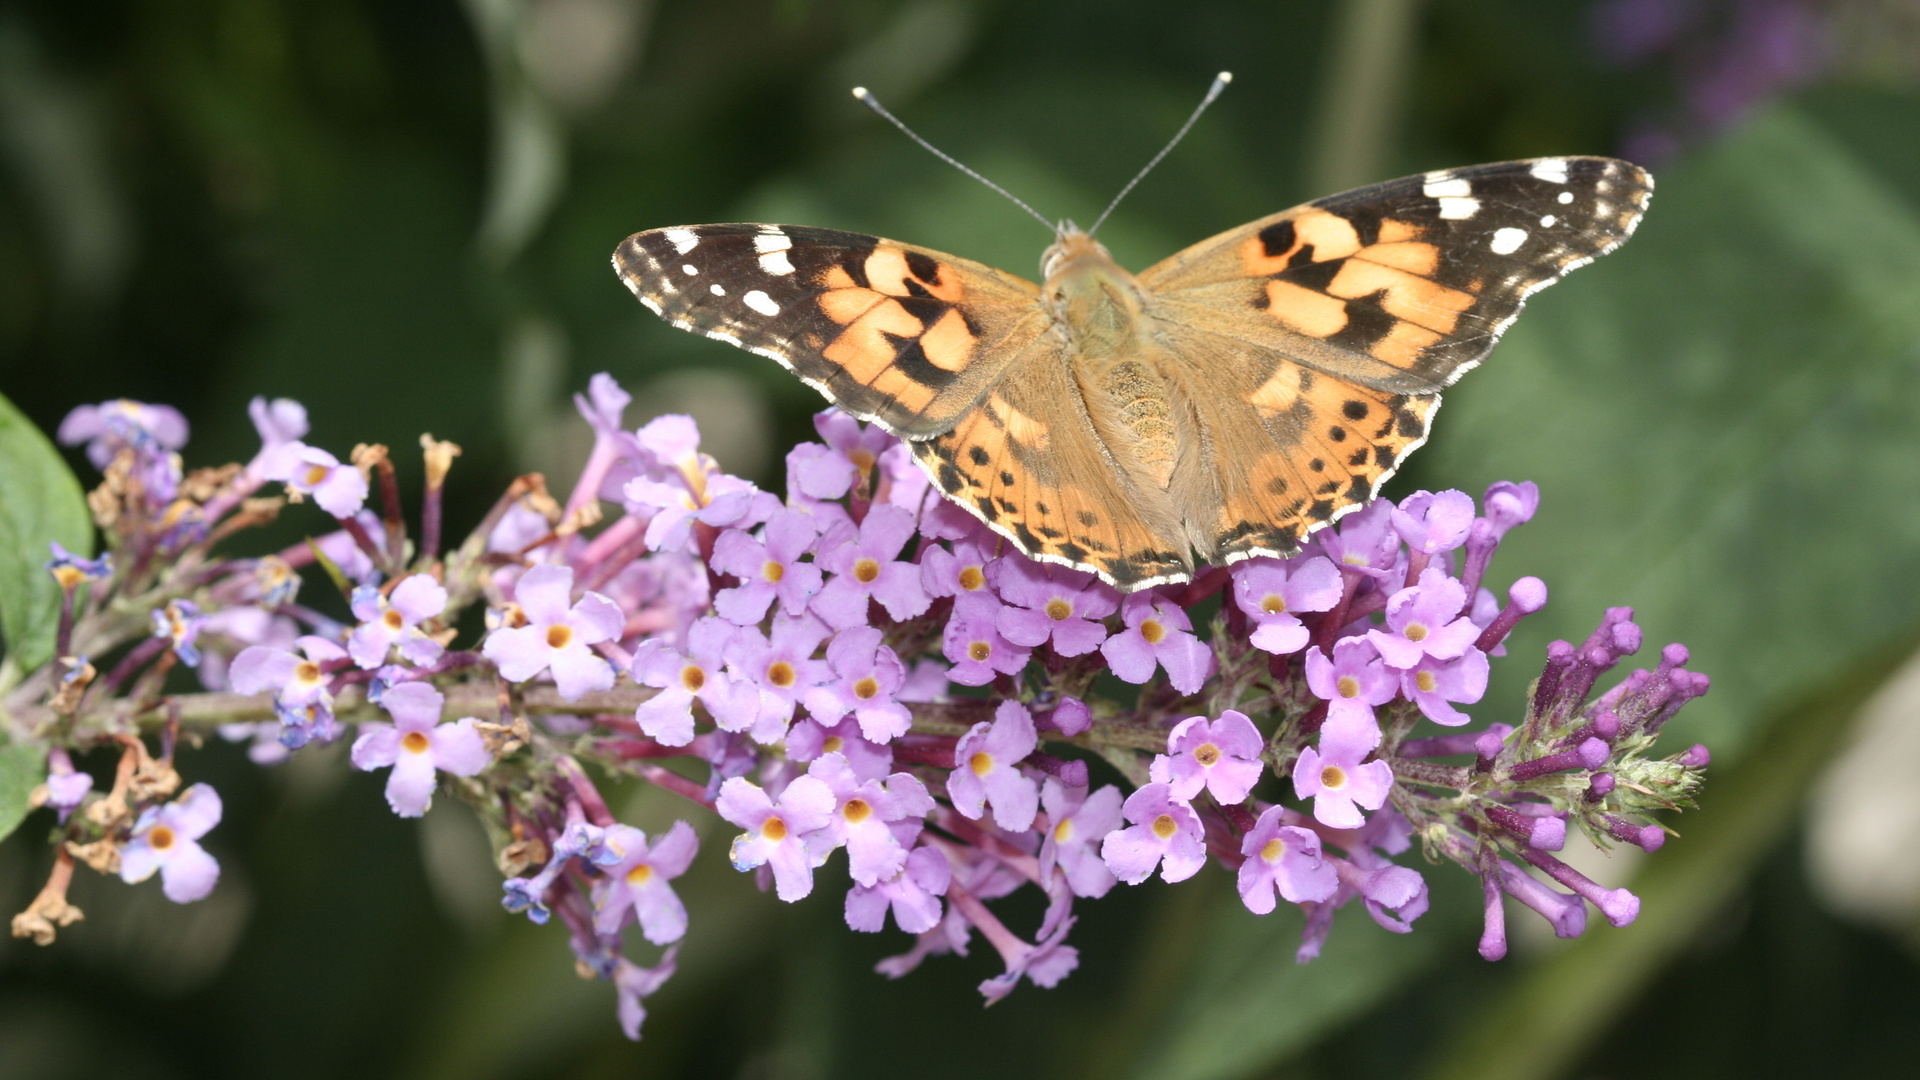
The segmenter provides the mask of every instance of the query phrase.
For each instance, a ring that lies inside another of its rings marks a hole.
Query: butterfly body
[[[1034,558],[1089,570],[1125,591],[1190,578],[1197,563],[1293,554],[1311,532],[1366,502],[1426,435],[1442,390],[1484,357],[1531,293],[1623,242],[1641,218],[1652,180],[1635,166],[1605,158],[1551,158],[1424,174],[1315,201],[1216,235],[1134,276],[1083,231],[1064,225],[1043,257],[1040,285],[968,260],[863,234],[765,224],[687,226],[636,233],[614,253],[615,268],[645,305],[672,323],[777,359],[844,409],[902,437],[941,491]]]

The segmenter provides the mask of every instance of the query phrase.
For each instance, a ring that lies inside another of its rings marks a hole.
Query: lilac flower
[[[1266,809],[1243,839],[1240,852],[1246,857],[1238,870],[1238,886],[1244,905],[1256,915],[1270,914],[1276,907],[1275,893],[1293,904],[1330,900],[1339,886],[1336,869],[1322,858],[1320,836],[1308,829],[1283,824],[1286,811],[1275,805]]]
[[[742,626],[759,623],[776,598],[787,616],[799,616],[822,586],[822,571],[810,562],[800,561],[815,540],[815,520],[795,510],[780,509],[767,521],[765,542],[738,528],[723,531],[717,539],[710,565],[714,570],[739,577],[744,584],[718,592],[713,599],[716,613]]]
[[[856,469],[846,458],[826,446],[815,443],[801,443],[787,453],[787,489],[797,504],[820,503],[845,497],[851,489],[856,475]]]
[[[1009,935],[989,935],[1008,968],[1003,974],[984,981],[977,987],[990,1006],[1010,994],[1023,976],[1041,988],[1052,988],[1078,967],[1078,950],[1064,942],[1074,923],[1074,918],[1065,918],[1032,946]]]
[[[1366,574],[1379,580],[1391,579],[1401,556],[1399,538],[1393,527],[1393,505],[1390,500],[1378,499],[1343,518],[1337,527],[1324,529],[1315,533],[1312,542],[1334,563]]]
[[[936,545],[927,548],[921,560],[922,582],[925,592],[934,597],[954,597],[987,591],[989,570],[996,562],[987,544],[973,540],[961,540],[953,544],[952,550]]]
[[[955,766],[947,778],[947,793],[956,810],[968,818],[979,819],[991,803],[997,826],[1012,832],[1023,832],[1031,827],[1038,808],[1038,788],[1034,781],[1020,772],[1017,766],[1038,748],[1037,734],[1029,711],[1017,701],[1007,700],[997,706],[994,721],[978,723],[958,740],[954,753]]]
[[[67,750],[56,746],[48,751],[48,774],[46,780],[47,793],[46,804],[56,809],[60,823],[64,824],[72,811],[80,805],[93,788],[93,779],[88,773],[74,769]]]
[[[1174,798],[1167,783],[1154,783],[1138,788],[1126,800],[1122,810],[1131,827],[1109,833],[1103,841],[1101,856],[1116,878],[1132,886],[1144,882],[1158,866],[1164,880],[1170,883],[1187,879],[1199,871],[1205,864],[1204,830],[1198,816],[1186,802]]]
[[[1331,662],[1318,648],[1307,650],[1305,667],[1309,686],[1313,693],[1328,701],[1328,723],[1340,718],[1352,718],[1376,730],[1373,708],[1392,700],[1398,689],[1396,674],[1386,668],[1368,637],[1349,637],[1336,641]]]
[[[988,572],[996,592],[1007,605],[995,617],[1000,634],[1016,645],[1035,647],[1050,641],[1056,654],[1069,658],[1092,652],[1108,638],[1103,620],[1119,607],[1117,592],[1087,573],[1013,556],[997,560]]]
[[[338,739],[344,731],[334,713],[330,694],[327,698],[314,700],[300,705],[289,705],[276,698],[274,710],[279,722],[278,742],[287,750],[296,750],[316,740],[323,744],[328,744]]]
[[[953,682],[969,686],[982,686],[991,683],[997,675],[1016,675],[1025,668],[1031,655],[1031,648],[1011,642],[999,629],[999,617],[1004,608],[989,592],[963,593],[956,597],[952,613],[943,632],[943,655],[955,664],[946,675]]]
[[[229,675],[234,690],[245,695],[274,690],[278,704],[295,708],[312,703],[324,704],[330,709],[332,697],[328,690],[327,667],[348,659],[347,651],[323,637],[309,635],[298,638],[295,644],[300,653],[266,646],[252,646],[242,651],[234,660]]]
[[[595,930],[604,935],[618,934],[630,912],[638,922],[646,939],[656,945],[669,945],[685,936],[687,911],[669,882],[685,873],[698,850],[698,841],[690,824],[677,820],[669,831],[650,845],[645,832],[619,823],[607,828],[605,842],[619,857],[619,861],[604,867],[605,876],[594,883]]]
[[[446,697],[426,682],[407,682],[386,689],[378,704],[394,718],[395,724],[363,723],[351,751],[352,764],[362,772],[385,766],[393,767],[386,788],[387,801],[398,816],[419,818],[429,808],[438,770],[462,777],[478,775],[492,760],[471,716],[452,723],[438,723]]]
[[[1518,483],[1499,481],[1489,486],[1483,497],[1486,519],[1493,525],[1496,537],[1501,536],[1513,527],[1529,521],[1538,509],[1539,493],[1537,485],[1530,481]]]
[[[892,770],[893,754],[889,744],[869,742],[862,733],[856,717],[846,717],[828,727],[811,718],[802,718],[790,729],[785,741],[785,752],[789,760],[807,764],[825,753],[838,753],[845,758],[857,778],[862,781],[886,777]]]
[[[911,712],[895,698],[904,683],[906,671],[893,650],[881,643],[883,634],[876,628],[863,626],[841,631],[827,647],[826,659],[837,678],[808,690],[802,697],[807,710],[822,724],[831,723],[852,712],[864,736],[869,742],[884,743],[906,733],[911,724]]]
[[[860,780],[843,755],[827,752],[813,761],[806,774],[824,783],[836,798],[835,807],[828,824],[816,837],[816,855],[844,845],[848,852],[850,875],[857,884],[869,887],[898,874],[904,866],[907,852],[889,827],[889,823],[923,817],[934,809],[934,802],[921,781],[910,773],[894,773],[884,781],[877,779]]]
[[[826,409],[814,414],[814,427],[824,442],[843,458],[861,475],[870,473],[883,454],[898,443],[895,437],[876,425],[866,425],[837,409]]]
[[[912,563],[895,560],[916,529],[913,514],[890,505],[874,505],[860,526],[841,525],[820,540],[816,562],[835,575],[812,600],[812,609],[837,630],[866,623],[869,600],[878,601],[892,618],[901,622],[925,612],[931,603],[921,583],[921,569]]]
[[[891,909],[896,925],[907,934],[923,934],[940,924],[942,916],[940,897],[946,893],[951,879],[951,867],[946,857],[931,847],[918,847],[908,853],[899,871],[870,885],[856,884],[849,890],[845,903],[845,919],[850,929],[863,932],[878,932],[883,929],[887,912]]]
[[[445,612],[448,592],[429,574],[415,574],[402,579],[387,596],[369,585],[354,590],[351,607],[355,617],[362,620],[349,637],[348,651],[356,664],[364,669],[373,669],[384,663],[395,646],[407,662],[418,665],[431,664],[443,655],[444,647],[418,625]]]
[[[1429,898],[1426,883],[1418,872],[1405,867],[1389,864],[1366,871],[1350,864],[1337,866],[1343,882],[1351,885],[1359,892],[1370,915],[1378,925],[1395,933],[1409,933],[1412,928],[1410,924],[1428,909]]]
[[[644,538],[649,548],[658,552],[683,550],[691,537],[694,523],[747,529],[766,521],[778,508],[778,499],[744,480],[716,472],[710,475],[694,474],[692,485],[640,477],[628,481],[621,490],[629,512],[651,515]]]
[[[1156,756],[1150,767],[1151,782],[1167,784],[1173,798],[1189,802],[1206,788],[1221,805],[1235,805],[1244,801],[1264,772],[1262,735],[1245,714],[1228,708],[1217,721],[1209,722],[1205,716],[1194,716],[1180,722],[1167,737],[1168,754]]]
[[[1100,648],[1116,676],[1125,681],[1138,684],[1152,678],[1156,665],[1164,667],[1173,688],[1182,694],[1196,694],[1217,669],[1212,651],[1191,632],[1191,621],[1184,610],[1153,590],[1127,595],[1120,608],[1125,629],[1108,639]]]
[[[164,451],[178,450],[187,441],[189,432],[187,421],[179,411],[169,406],[147,404],[127,399],[116,399],[98,404],[75,407],[63,420],[55,436],[61,444],[71,446],[86,442],[88,459],[96,468],[104,470],[121,449],[155,446]]]
[[[192,785],[175,802],[147,808],[140,815],[121,854],[120,875],[126,883],[142,882],[159,870],[162,877],[162,891],[172,902],[186,903],[202,899],[212,891],[220,875],[219,863],[196,842],[222,820],[222,803],[216,791],[204,782]]]
[[[1306,647],[1310,635],[1295,613],[1330,611],[1340,600],[1345,588],[1339,571],[1328,558],[1315,556],[1304,560],[1283,561],[1263,558],[1246,560],[1233,566],[1233,598],[1239,609],[1256,623],[1249,640],[1257,648],[1276,655],[1292,654]]]
[[[1383,805],[1394,779],[1390,767],[1383,761],[1361,763],[1379,742],[1379,731],[1370,721],[1350,714],[1337,717],[1330,714],[1321,731],[1318,748],[1303,747],[1293,769],[1293,784],[1298,797],[1315,799],[1314,817],[1331,828],[1354,829],[1365,823],[1360,809],[1377,810]]]
[[[813,860],[806,843],[810,835],[828,826],[838,803],[830,787],[815,777],[802,775],[787,785],[777,804],[757,785],[737,777],[723,783],[715,807],[722,818],[747,831],[733,841],[730,858],[736,870],[746,871],[765,864],[772,868],[778,898],[793,903],[811,893]]]
[[[1414,552],[1430,556],[1454,550],[1464,542],[1474,517],[1474,507],[1471,497],[1456,489],[1437,493],[1417,492],[1402,500],[1392,513],[1392,519],[1396,530]]]
[[[677,945],[667,949],[658,965],[650,968],[637,965],[623,957],[616,957],[612,979],[617,990],[617,1016],[623,1032],[628,1039],[638,1041],[646,1013],[643,1000],[658,990],[676,971]]]
[[[295,441],[273,460],[271,469],[263,469],[264,479],[284,482],[291,493],[297,496],[311,495],[324,511],[339,519],[350,518],[361,510],[369,491],[366,478],[356,466],[342,463],[327,451]]]
[[[621,636],[626,619],[616,604],[604,596],[590,590],[569,607],[573,583],[573,570],[563,566],[540,564],[528,570],[515,585],[514,596],[526,620],[524,625],[500,627],[487,636],[482,653],[499,667],[501,676],[511,682],[524,682],[550,669],[561,697],[571,702],[590,692],[607,690],[614,684],[613,668],[589,647]]]
[[[833,672],[826,662],[810,659],[830,632],[818,618],[803,610],[796,618],[780,612],[774,616],[770,639],[751,627],[741,627],[734,633],[726,654],[730,668],[741,676],[742,689],[756,687],[759,696],[758,711],[750,731],[755,741],[771,746],[786,734],[797,704],[806,692],[832,678]]]
[[[1419,707],[1422,713],[1435,722],[1449,727],[1467,724],[1471,717],[1451,707],[1453,702],[1470,704],[1479,701],[1486,689],[1489,671],[1487,655],[1476,648],[1469,647],[1461,656],[1451,660],[1439,660],[1429,656],[1422,657],[1414,668],[1399,673],[1402,693]]]
[[[1418,585],[1398,591],[1386,603],[1387,630],[1371,629],[1367,634],[1388,666],[1404,670],[1414,667],[1423,655],[1445,660],[1460,656],[1478,636],[1480,629],[1461,613],[1467,600],[1463,584],[1438,568],[1430,567],[1421,573]]]
[[[165,607],[151,612],[155,636],[169,639],[171,649],[180,662],[189,667],[198,667],[202,656],[195,643],[205,624],[205,619],[196,603],[183,599],[168,601]]]
[[[48,546],[53,557],[43,566],[64,590],[72,590],[84,582],[103,580],[111,576],[113,569],[110,553],[104,553],[97,559],[88,559],[68,551],[56,541],[52,541]]]
[[[881,501],[916,514],[920,513],[929,500],[945,501],[933,492],[931,479],[915,460],[909,446],[889,437],[890,444],[881,454],[878,462],[881,480],[878,495]]]
[[[631,667],[632,678],[642,685],[658,688],[662,691],[638,706],[634,717],[644,733],[668,746],[683,746],[691,742],[694,733],[693,702],[699,700],[721,730],[742,732],[752,727],[763,711],[758,687],[738,680],[724,670],[727,654],[740,630],[721,619],[709,617],[695,622],[688,632],[688,652],[682,653],[660,637],[644,641],[635,651]]]
[[[1070,892],[1080,897],[1097,898],[1104,896],[1117,881],[1097,850],[1098,843],[1122,824],[1122,796],[1120,790],[1109,783],[1090,793],[1083,787],[1068,787],[1049,776],[1041,786],[1041,799],[1049,824],[1039,855],[1042,875],[1050,875],[1056,866],[1064,873]]]
[[[586,821],[577,807],[570,807],[567,824],[552,842],[551,855],[546,865],[533,878],[517,877],[503,881],[502,906],[513,912],[524,911],[535,924],[545,924],[552,916],[547,900],[554,883],[573,861],[580,860],[602,869],[620,862],[622,855],[606,843],[606,830]]]
[[[289,473],[299,450],[287,448],[303,446],[300,442],[309,432],[308,416],[305,407],[296,400],[281,398],[270,400],[258,395],[249,401],[248,413],[263,444],[248,467],[249,474],[256,479],[265,479],[270,472]]]

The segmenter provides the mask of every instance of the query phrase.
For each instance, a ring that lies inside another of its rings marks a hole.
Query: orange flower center
[[[796,678],[796,674],[791,664],[785,661],[776,661],[767,668],[767,679],[770,684],[784,689],[792,686]]]
[[[993,770],[994,764],[992,756],[984,751],[980,751],[973,754],[969,760],[969,767],[976,776],[984,776]]]
[[[1321,770],[1321,784],[1324,788],[1336,790],[1344,786],[1347,781],[1346,772],[1338,766],[1328,765]]]
[[[863,447],[854,449],[846,456],[862,474],[868,472],[874,467],[876,460],[871,451]]]
[[[425,733],[414,731],[406,734],[401,741],[401,748],[409,753],[416,754],[424,753],[429,749],[430,741]]]
[[[873,814],[872,806],[862,798],[855,798],[848,801],[843,808],[842,812],[844,819],[853,824],[861,823]]]
[[[1218,747],[1210,742],[1197,747],[1193,754],[1194,760],[1201,765],[1209,767],[1218,762],[1222,755]]]
[[[760,829],[761,835],[766,839],[776,843],[784,840],[788,834],[788,829],[783,819],[776,816],[770,816],[763,821]]]
[[[969,644],[967,651],[969,658],[977,662],[984,662],[991,656],[992,646],[988,641],[977,640]]]
[[[1149,619],[1142,622],[1139,629],[1144,639],[1150,644],[1158,644],[1166,637],[1166,629],[1158,619]]]
[[[1336,691],[1340,697],[1350,699],[1357,697],[1360,692],[1360,684],[1356,677],[1349,675],[1340,677],[1336,684]]]
[[[653,869],[650,865],[642,863],[630,869],[625,877],[629,885],[638,886],[645,884],[653,875]]]
[[[1046,603],[1045,611],[1049,618],[1055,621],[1062,621],[1068,619],[1072,614],[1072,607],[1066,600],[1059,598],[1053,598]]]
[[[845,743],[842,737],[836,735],[830,736],[823,740],[822,747],[822,752],[839,752],[843,750]]]
[[[853,685],[853,691],[856,697],[862,700],[869,700],[878,695],[880,689],[876,678],[870,675],[859,680]]]
[[[573,630],[565,624],[554,624],[547,629],[546,640],[550,647],[556,650],[566,648],[573,640]]]
[[[1277,837],[1268,841],[1260,850],[1260,858],[1269,863],[1276,863],[1281,860],[1286,850],[1286,843]]]
[[[780,562],[769,560],[763,564],[762,575],[764,580],[770,583],[778,583],[784,578],[784,567]]]
[[[958,575],[958,583],[962,589],[970,592],[977,591],[985,585],[983,569],[973,564],[962,569]]]
[[[681,672],[681,681],[684,688],[691,693],[698,693],[704,686],[706,679],[705,671],[697,665],[686,665]]]
[[[157,851],[167,851],[176,843],[176,835],[170,827],[162,824],[153,826],[148,835],[148,842],[151,848]]]
[[[1260,606],[1262,611],[1270,615],[1283,613],[1287,611],[1286,603],[1283,597],[1277,594],[1269,594],[1262,599]]]
[[[303,483],[310,487],[318,485],[326,478],[328,470],[324,465],[309,465],[303,474]]]
[[[319,665],[311,661],[303,661],[295,667],[295,679],[298,683],[308,685],[318,683],[323,676]]]
[[[1172,837],[1178,830],[1177,824],[1169,814],[1161,814],[1152,821],[1151,829],[1155,836],[1164,841]]]
[[[1437,686],[1437,680],[1433,672],[1426,670],[1421,670],[1416,675],[1415,681],[1419,691],[1433,693]]]
[[[1072,819],[1063,819],[1054,827],[1053,836],[1057,843],[1065,843],[1071,840],[1073,834]]]
[[[382,614],[382,621],[388,629],[395,631],[402,629],[405,625],[403,616],[396,609],[390,608]]]
[[[1411,642],[1419,642],[1425,639],[1429,633],[1428,627],[1420,623],[1409,623],[1404,632],[1404,636]]]
[[[872,558],[862,558],[855,563],[852,571],[854,578],[864,584],[869,584],[875,581],[880,574],[880,564]]]

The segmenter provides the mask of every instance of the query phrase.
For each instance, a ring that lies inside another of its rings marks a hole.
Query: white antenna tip
[[[852,95],[857,99],[864,101],[871,97],[867,88],[863,86],[856,86],[851,91]]]
[[[1222,71],[1216,77],[1216,81],[1225,84],[1232,82],[1233,77],[1231,71]]]

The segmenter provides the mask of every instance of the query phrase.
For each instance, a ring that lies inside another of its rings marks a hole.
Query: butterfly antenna
[[[1027,204],[1000,186],[931,144],[881,105],[866,87],[854,87],[852,91],[853,96],[896,127],[930,153],[1006,198],[1037,219],[1050,231],[1058,233],[1058,227]]]
[[[1088,231],[1089,235],[1094,234],[1119,204],[1143,178],[1155,168],[1182,140],[1204,112],[1220,95],[1232,80],[1232,73],[1224,71],[1218,74],[1200,103],[1169,141],[1117,194]]]

